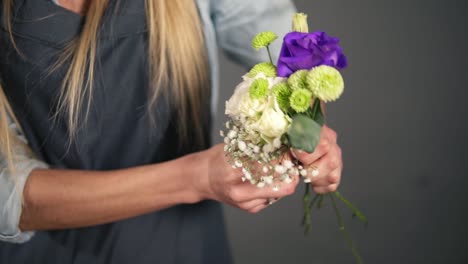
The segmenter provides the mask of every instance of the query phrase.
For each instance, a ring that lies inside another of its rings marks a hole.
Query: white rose
[[[276,101],[277,100],[271,100],[267,108],[263,112],[263,113],[259,120],[253,125],[253,128],[264,136],[271,138],[278,138],[282,136],[288,130],[291,123],[291,118],[283,113],[280,108]]]
[[[226,103],[225,110],[225,114],[230,116],[232,118],[238,117],[240,113],[239,108],[240,103],[242,100],[245,94],[248,94],[249,89],[252,82],[252,80],[244,80],[246,81],[240,83],[236,88],[233,95],[231,97]]]
[[[251,118],[254,117],[265,109],[267,105],[267,100],[263,100],[251,99],[249,95],[249,90],[252,83],[256,78],[264,78],[269,81],[269,88],[280,82],[287,80],[286,78],[277,77],[275,78],[266,78],[262,72],[254,78],[250,78],[246,75],[242,76],[244,81],[239,84],[235,89],[234,93],[231,97],[226,103],[225,110],[225,114],[230,116],[231,118],[235,118],[241,115]]]
[[[245,93],[243,97],[241,99],[239,103],[239,113],[242,115],[252,119],[256,120],[259,118],[256,116],[266,109],[268,102],[266,99],[252,99],[249,94],[250,93]]]

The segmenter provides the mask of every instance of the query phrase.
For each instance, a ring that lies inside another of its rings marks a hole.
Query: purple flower
[[[326,65],[334,67],[339,70],[345,68],[347,65],[347,60],[341,48],[338,44],[340,39],[328,36],[325,32],[304,33],[298,32],[289,32],[284,38],[283,44],[277,66],[278,76],[283,77],[288,77],[295,71],[303,69],[309,70],[315,66]]]

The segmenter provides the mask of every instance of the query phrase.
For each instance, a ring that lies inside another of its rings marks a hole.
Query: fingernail
[[[298,159],[297,154],[301,154],[303,151],[298,149],[294,149],[294,147],[291,152],[291,153],[294,158]]]

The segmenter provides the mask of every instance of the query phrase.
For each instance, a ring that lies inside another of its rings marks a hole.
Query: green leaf
[[[321,126],[315,121],[305,115],[301,114],[296,114],[292,119],[292,123],[288,131],[289,142],[291,142],[292,147],[311,153],[314,151],[320,139]]]

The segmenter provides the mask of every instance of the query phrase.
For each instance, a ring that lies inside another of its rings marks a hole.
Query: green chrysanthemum
[[[266,97],[268,94],[269,84],[268,80],[263,78],[260,78],[253,81],[249,89],[249,94],[252,99],[260,99]]]
[[[308,71],[306,70],[300,70],[293,73],[293,74],[289,76],[288,80],[288,84],[290,85],[293,90],[298,89],[306,89],[308,88],[307,81],[307,77]]]
[[[281,82],[272,87],[272,91],[280,107],[284,112],[288,112],[288,111],[290,107],[290,97],[292,93],[292,91],[286,82]]]
[[[293,31],[299,32],[308,33],[309,31],[307,20],[307,15],[303,13],[298,13],[294,15],[293,20]]]
[[[307,78],[308,87],[312,92],[314,96],[325,102],[329,102],[334,101],[340,97],[344,90],[344,81],[339,71],[334,68],[330,66],[323,65],[314,68],[308,73]]]
[[[269,46],[272,42],[278,38],[278,37],[275,33],[270,31],[265,31],[267,32],[262,32],[258,34],[253,38],[252,43],[252,47],[257,50]]]
[[[290,97],[290,105],[292,109],[298,113],[302,113],[306,111],[310,106],[312,98],[312,94],[309,90],[305,89],[298,89],[293,91]]]
[[[276,66],[271,63],[267,62],[263,62],[263,63],[256,64],[250,71],[248,74],[249,77],[253,78],[258,75],[256,74],[262,73],[266,76],[264,77],[277,77],[277,70]]]

